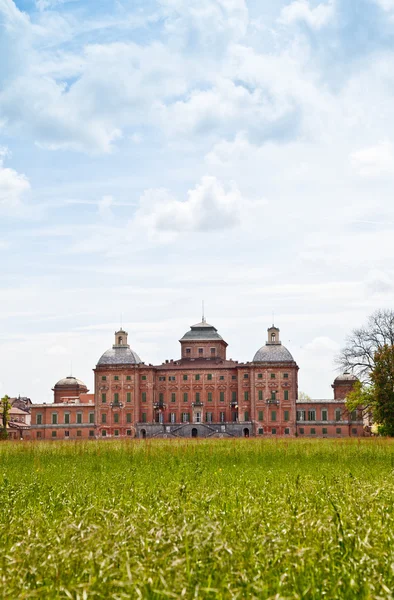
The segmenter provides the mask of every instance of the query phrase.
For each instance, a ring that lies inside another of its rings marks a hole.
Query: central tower
[[[216,328],[206,322],[205,317],[200,323],[191,326],[190,330],[180,339],[181,347],[181,356],[182,360],[187,360],[194,361],[199,359],[206,360],[226,360],[226,349],[228,345],[218,333]]]

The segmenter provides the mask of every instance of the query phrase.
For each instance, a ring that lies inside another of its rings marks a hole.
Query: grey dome
[[[55,385],[55,387],[73,387],[80,386],[86,388],[86,385],[80,380],[74,377],[70,376],[68,376],[68,377],[60,379]]]
[[[257,351],[253,359],[253,362],[295,362],[290,352],[285,347],[280,344],[266,344]]]
[[[335,382],[351,382],[358,381],[358,378],[354,375],[348,372],[346,372],[342,374],[337,376],[334,381]]]
[[[186,332],[180,341],[188,341],[186,340],[194,341],[209,341],[214,340],[223,341],[223,338],[217,333],[217,329],[213,326],[209,324],[204,321],[195,325],[192,325],[190,331]]]
[[[128,346],[114,346],[106,351],[101,357],[98,362],[96,366],[103,365],[130,365],[139,364],[142,362],[139,356]]]

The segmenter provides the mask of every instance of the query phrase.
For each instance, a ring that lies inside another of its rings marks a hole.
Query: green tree
[[[0,402],[0,416],[2,424],[0,431],[0,439],[4,439],[7,438],[7,425],[9,421],[9,414],[11,407],[9,400],[9,396],[5,395]]]
[[[372,388],[373,398],[373,418],[375,422],[379,424],[379,433],[390,436],[394,436],[394,345],[385,345],[374,354],[375,365],[371,375]]]

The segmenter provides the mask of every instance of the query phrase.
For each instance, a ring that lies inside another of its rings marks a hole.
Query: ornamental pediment
[[[182,384],[181,386],[181,390],[184,391],[189,391],[191,388],[191,386],[187,384]]]
[[[111,386],[111,390],[121,390],[121,385],[119,384],[114,384]]]
[[[171,385],[170,384],[168,389],[171,391],[176,391],[178,390],[178,386],[174,384]]]
[[[218,384],[217,389],[222,391],[227,389],[227,386],[222,384],[220,385],[219,386]]]
[[[203,389],[203,386],[200,384],[196,384],[198,385],[194,385],[193,388],[194,390],[198,391]]]
[[[211,391],[215,390],[215,386],[211,384],[209,384],[205,386],[205,388],[206,390]]]

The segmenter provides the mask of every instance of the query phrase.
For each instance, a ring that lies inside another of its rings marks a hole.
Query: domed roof
[[[267,344],[259,349],[254,356],[253,362],[295,362],[291,354],[287,348],[280,344]]]
[[[218,334],[217,329],[213,326],[207,323],[203,319],[203,321],[197,324],[191,326],[190,330],[184,334],[180,341],[208,341],[215,340],[224,341],[222,337]]]
[[[348,372],[346,372],[344,373],[339,375],[335,378],[334,383],[337,382],[351,382],[358,381],[358,378],[354,375]]]
[[[86,388],[86,385],[80,380],[72,376],[68,376],[68,377],[60,379],[55,385],[55,387],[70,387],[74,388],[78,386]]]
[[[109,349],[102,355],[97,364],[97,366],[104,365],[130,365],[139,364],[142,362],[139,356],[128,346],[114,346]]]

